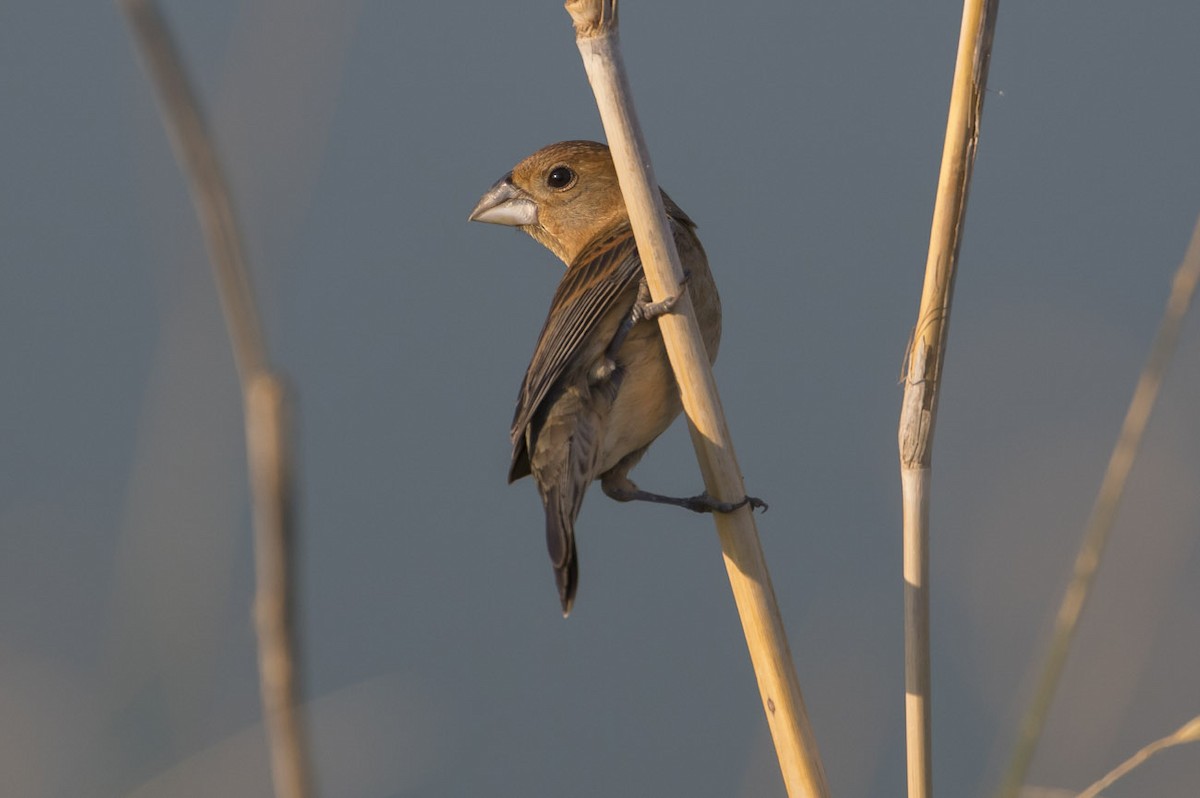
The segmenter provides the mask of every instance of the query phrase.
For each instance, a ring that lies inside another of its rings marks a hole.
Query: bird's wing
[[[630,307],[636,294],[629,294],[630,287],[636,285],[642,274],[642,267],[631,230],[626,224],[611,234],[600,238],[586,248],[568,269],[554,295],[549,313],[521,387],[510,435],[513,447],[509,478],[510,483],[530,473],[526,431],[533,417],[601,320],[610,312],[623,295],[630,297]]]

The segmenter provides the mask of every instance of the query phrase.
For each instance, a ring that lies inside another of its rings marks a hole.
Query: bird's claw
[[[648,288],[647,292],[647,301],[643,301],[639,298],[638,306],[635,311],[643,319],[653,319],[672,312],[689,284],[691,277],[691,271],[686,270],[675,294],[657,302],[648,302]]]
[[[756,497],[747,496],[743,499],[750,505],[752,511],[756,509],[760,510],[764,513],[769,510],[769,505],[763,500]]]
[[[652,320],[671,312],[675,307],[691,277],[691,271],[686,271],[678,291],[673,295],[658,302],[652,302],[648,285],[644,277],[640,281],[637,298],[627,317],[622,321],[607,348],[603,360],[594,367],[589,375],[590,383],[595,384],[601,382],[613,373],[617,368],[616,357],[627,336],[634,326],[643,321]]]

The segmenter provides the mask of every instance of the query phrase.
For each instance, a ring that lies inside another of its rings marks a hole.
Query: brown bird
[[[643,500],[678,505],[699,512],[729,512],[747,503],[766,508],[761,501],[748,497],[737,503],[717,502],[705,494],[688,498],[667,497],[640,490],[627,476],[649,447],[680,413],[682,402],[655,318],[672,310],[679,295],[652,304],[608,146],[590,141],[567,141],[545,147],[522,161],[483,196],[468,219],[520,228],[548,248],[567,265],[522,384],[511,430],[512,454],[509,483],[532,473],[544,505],[548,548],[565,618],[571,610],[579,579],[573,529],[588,485],[598,478],[605,494],[619,501]],[[721,333],[721,304],[704,252],[691,219],[663,192],[662,196],[708,356],[715,361]]]

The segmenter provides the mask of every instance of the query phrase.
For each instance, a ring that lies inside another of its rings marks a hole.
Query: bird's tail
[[[552,488],[544,495],[545,507],[547,546],[554,570],[564,618],[570,614],[578,584],[578,564],[574,536],[574,521],[579,509],[574,503],[566,500],[557,488]]]

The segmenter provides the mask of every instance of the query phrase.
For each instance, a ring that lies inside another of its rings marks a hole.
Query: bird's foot
[[[680,284],[679,289],[675,294],[661,301],[652,302],[648,286],[644,277],[640,280],[638,296],[627,317],[623,320],[606,350],[604,359],[594,367],[590,376],[592,382],[596,383],[610,375],[617,368],[616,354],[635,325],[644,320],[656,319],[673,311],[691,278],[691,271],[685,271],[684,277]]]
[[[691,271],[685,271],[684,276],[678,287],[676,293],[658,302],[651,302],[648,286],[643,276],[639,289],[638,299],[631,314],[634,321],[654,319],[673,311],[691,279]]]
[[[702,513],[731,513],[744,506],[750,505],[751,510],[759,509],[765,512],[769,509],[767,503],[758,498],[746,495],[741,500],[734,502],[723,502],[715,499],[704,492],[699,495],[682,499],[682,506],[695,512]]]
[[[705,492],[693,497],[673,497],[653,493],[636,488],[631,482],[625,481],[630,487],[602,483],[602,488],[609,497],[621,502],[644,501],[681,507],[699,513],[731,513],[747,505],[753,509],[759,509],[765,512],[768,508],[767,503],[760,499],[748,495],[735,502],[725,502],[716,500]]]

